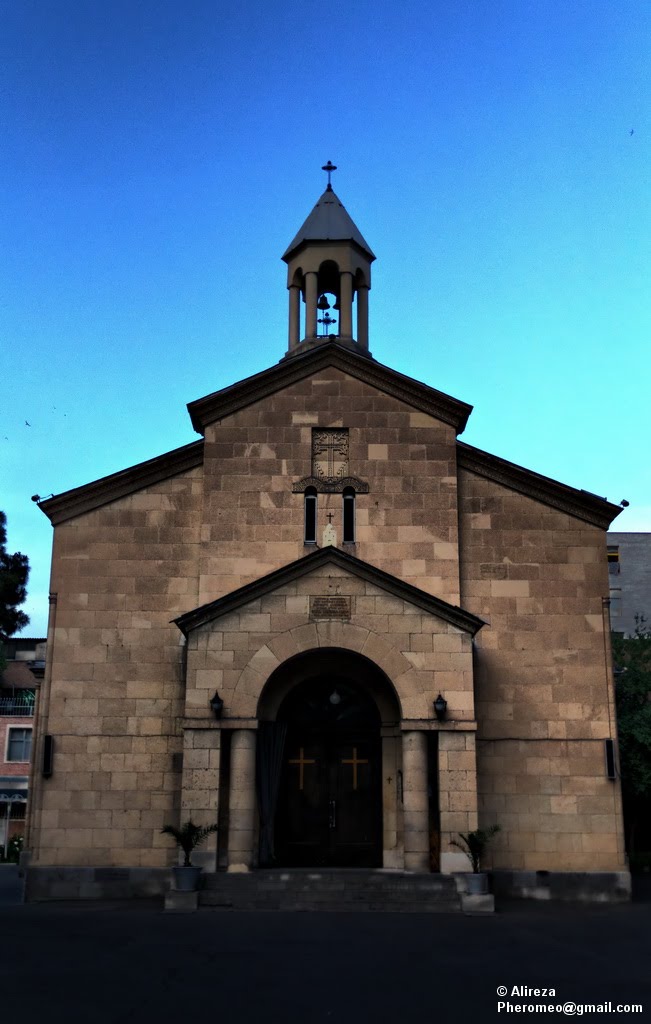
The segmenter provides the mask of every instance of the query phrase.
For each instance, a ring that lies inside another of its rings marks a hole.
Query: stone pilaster
[[[400,737],[392,735],[382,735],[382,793],[383,815],[383,868],[404,869],[404,850],[399,840],[398,803],[398,789],[397,785],[400,749]]]
[[[190,819],[196,824],[204,826],[217,823],[219,810],[219,786],[221,739],[221,730],[214,728],[185,728],[184,735],[181,815],[181,823]],[[211,836],[204,845],[192,854],[193,863],[209,871],[215,871],[216,864],[217,838]]]
[[[478,828],[477,807],[477,785],[475,732],[447,731],[442,729],[439,733],[439,793],[441,844],[441,872],[447,873],[472,870],[468,859],[463,852],[449,843],[458,837],[458,833],[472,831]]]
[[[228,856],[228,871],[248,871],[252,865],[255,830],[255,810],[256,806],[255,779],[256,733],[249,729],[239,729],[234,731],[232,737],[229,815]]]

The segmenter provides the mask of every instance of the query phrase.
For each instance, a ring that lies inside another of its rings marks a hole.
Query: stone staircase
[[[198,897],[199,909],[226,910],[395,912],[456,913],[461,911],[461,901],[453,876],[437,874],[414,874],[393,871],[358,869],[274,869],[230,874],[221,872],[204,875]]]

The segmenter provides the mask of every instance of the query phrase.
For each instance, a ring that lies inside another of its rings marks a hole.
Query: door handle
[[[336,802],[334,799],[329,801],[329,829],[336,829]]]

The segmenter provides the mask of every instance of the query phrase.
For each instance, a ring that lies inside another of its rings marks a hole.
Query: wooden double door
[[[379,714],[373,700],[350,681],[327,678],[300,685],[290,696],[282,710],[288,727],[283,756],[275,834],[277,862],[286,866],[381,867],[382,853],[381,743]]]

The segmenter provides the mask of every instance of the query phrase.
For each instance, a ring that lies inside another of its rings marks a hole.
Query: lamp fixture
[[[436,717],[438,721],[442,721],[445,719],[447,710],[447,701],[442,696],[440,692],[435,700],[434,699],[433,705]]]
[[[341,697],[335,688],[329,698],[329,702],[333,705],[338,705],[341,701]]]
[[[223,700],[219,696],[218,692],[216,690],[215,694],[209,703],[210,707],[214,714],[216,719],[221,718],[223,712],[224,704]]]

